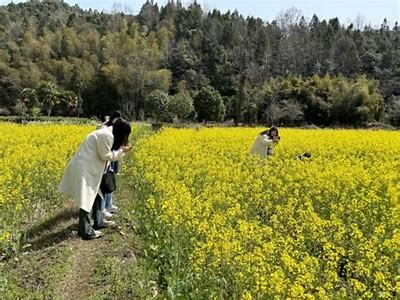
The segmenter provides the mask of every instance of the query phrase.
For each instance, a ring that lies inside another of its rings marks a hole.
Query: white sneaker
[[[102,211],[104,218],[105,218],[109,219],[113,217],[113,216],[109,211],[105,209],[105,210]]]
[[[98,230],[94,230],[94,234],[93,238],[98,238],[102,236],[102,232]]]
[[[98,230],[94,230],[93,235],[87,236],[88,237],[83,237],[84,240],[91,240],[99,238],[102,236],[102,232]]]
[[[106,227],[108,227],[112,228],[116,227],[116,223],[113,221],[108,220],[104,220],[104,223]]]
[[[112,206],[107,209],[108,211],[108,212],[112,213],[116,213],[118,211],[118,207],[114,205],[110,205]]]

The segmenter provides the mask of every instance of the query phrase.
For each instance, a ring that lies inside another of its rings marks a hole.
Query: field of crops
[[[382,298],[394,298],[400,296],[400,133],[395,131],[315,130],[283,129],[280,133],[282,138],[272,157],[265,161],[249,156],[249,150],[260,128],[235,128],[171,129],[167,128],[140,141],[132,156],[124,162],[124,176],[137,197],[126,208],[125,214],[137,220],[144,241],[141,253],[151,261],[159,273],[159,285],[170,297],[217,298],[335,298],[345,297]],[[79,144],[94,127],[89,125],[21,125],[0,124],[0,253],[6,256],[19,248],[21,237],[30,225],[59,206],[64,200],[55,192],[65,165]],[[313,154],[310,160],[300,160],[296,157],[305,152]]]
[[[285,129],[281,131],[282,140],[275,150],[275,155],[265,162],[249,156],[248,152],[256,135],[261,129],[221,129],[167,129],[142,141],[135,153],[135,160],[131,167],[132,185],[137,191],[140,201],[136,209],[148,242],[147,251],[154,260],[170,296],[190,295],[194,297],[250,298],[257,297],[301,298],[306,297],[331,298],[336,297],[392,298],[400,295],[400,132],[337,130],[305,130]],[[311,160],[299,160],[297,156],[305,152],[313,154]]]
[[[54,210],[60,205],[62,198],[55,192],[67,162],[83,139],[95,127],[88,125],[83,126],[73,125],[33,125],[25,126],[2,123],[0,127],[0,235],[0,257],[19,249],[21,237],[28,228],[48,212]]]

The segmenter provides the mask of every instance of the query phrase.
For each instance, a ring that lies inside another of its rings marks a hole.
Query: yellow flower
[[[282,140],[272,156],[263,162],[249,154],[254,138],[263,128],[203,128],[199,130],[165,128],[160,133],[151,135],[138,142],[132,155],[123,165],[126,179],[138,195],[137,204],[132,210],[140,221],[155,257],[169,287],[193,292],[192,296],[202,298],[201,290],[213,298],[229,297],[246,299],[257,298],[358,298],[387,297],[399,290],[398,269],[397,263],[400,259],[400,165],[396,157],[400,157],[400,133],[395,131],[281,129]],[[1,124],[0,131],[0,163],[3,171],[0,176],[0,205],[2,212],[1,220],[0,247],[5,250],[12,238],[11,232],[22,230],[20,226],[30,212],[53,206],[61,201],[55,191],[66,163],[92,126],[35,125],[29,126]],[[299,160],[297,156],[305,152],[313,154],[310,160]]]

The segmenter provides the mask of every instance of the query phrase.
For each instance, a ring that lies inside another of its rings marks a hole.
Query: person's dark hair
[[[113,142],[112,150],[117,150],[122,146],[126,146],[128,143],[128,139],[131,132],[131,127],[129,123],[123,119],[121,118],[117,118],[114,123],[113,126],[114,144]]]
[[[260,135],[262,135],[267,134],[270,138],[272,137],[271,133],[272,131],[276,131],[277,132],[277,136],[279,136],[279,133],[278,128],[273,126],[274,127],[272,127],[269,129],[261,132]]]
[[[116,120],[116,119],[121,118],[122,118],[122,113],[119,111],[114,111],[110,116],[108,122],[107,121],[106,126],[112,126]]]
[[[298,157],[300,160],[304,160],[311,159],[312,155],[310,154],[312,153],[306,152],[303,154],[298,156]]]

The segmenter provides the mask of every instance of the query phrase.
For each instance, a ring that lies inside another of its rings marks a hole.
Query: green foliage
[[[228,117],[237,123],[278,122],[290,125],[302,122],[324,124],[328,125],[333,123],[356,125],[374,119],[379,119],[376,104],[381,100],[373,100],[375,93],[381,93],[386,111],[392,96],[400,95],[400,31],[397,24],[391,29],[384,19],[381,28],[351,24],[345,27],[336,17],[330,20],[321,20],[315,15],[308,25],[297,9],[290,9],[268,24],[255,17],[245,18],[236,11],[223,14],[217,10],[206,13],[197,2],[184,8],[180,2],[170,2],[160,7],[152,1],[145,2],[136,17],[128,12],[109,14],[83,10],[76,6],[72,7],[61,1],[32,1],[23,3],[0,6],[0,41],[3,46],[0,55],[0,114],[23,114],[32,109],[18,101],[15,91],[36,88],[43,82],[57,83],[59,90],[72,91],[78,96],[78,103],[69,108],[63,107],[62,102],[50,97],[39,106],[42,114],[69,114],[76,115],[82,113],[86,116],[101,115],[108,111],[118,109],[123,111],[131,118],[137,120],[144,118],[144,100],[147,95],[157,89],[173,94],[178,92],[178,82],[185,80],[189,94],[193,95],[206,85],[213,86],[224,98]],[[339,100],[331,101],[332,86],[321,86],[312,78],[328,76],[332,79],[329,84],[341,84],[337,77],[359,78],[363,73],[371,81],[376,80],[379,86],[371,94],[365,86],[347,94],[345,89],[335,88]],[[309,78],[310,83],[289,91],[296,95],[284,95],[291,84],[284,86],[277,100],[271,99],[267,101],[264,86],[274,79],[291,81],[294,77],[290,74],[303,78]],[[282,116],[282,110],[289,111],[297,107],[295,119]],[[266,109],[279,112],[279,116],[269,113],[272,119],[265,114]],[[349,107],[358,108],[352,113]],[[341,107],[348,111],[340,112]]]
[[[89,116],[97,115],[97,116],[117,110],[120,106],[122,96],[120,94],[116,87],[108,76],[103,72],[99,72],[92,82],[87,88],[82,91],[82,95],[83,101],[82,106],[84,115]]]
[[[17,102],[19,95],[20,92],[18,88],[15,84],[15,83],[10,80],[7,78],[4,78],[0,79],[0,108],[2,107],[9,108],[15,106]]]
[[[400,127],[400,96],[393,96],[386,112],[386,117],[390,123],[396,126]]]
[[[167,106],[167,109],[169,114],[172,118],[176,117],[180,120],[187,120],[193,118],[195,111],[193,103],[193,99],[190,95],[189,93],[184,90],[183,90],[170,97],[170,100]]]
[[[160,90],[155,90],[155,91],[146,96],[145,100],[144,101],[144,107],[147,112],[151,113],[156,123],[161,120],[165,119],[167,115],[167,109],[169,101],[169,96],[164,91]]]
[[[198,92],[194,99],[194,106],[198,116],[197,116],[199,121],[222,121],[224,117],[225,113],[225,107],[221,96],[218,91],[211,86],[205,86]]]
[[[35,88],[26,88],[21,91],[20,98],[22,102],[28,109],[29,115],[36,116],[40,115],[41,112],[49,116],[52,114],[53,110],[57,110],[57,115],[75,116],[79,114],[81,98],[71,91],[59,91],[53,83],[45,82],[40,84]]]
[[[56,116],[58,117],[37,116],[0,116],[0,122],[4,122],[23,123],[23,124],[31,122],[42,122],[55,123],[76,124],[83,124],[94,123],[93,125],[97,124],[96,121],[90,120],[92,119],[73,117],[64,117]]]
[[[309,78],[295,77],[291,76],[287,78],[275,78],[268,81],[263,87],[261,91],[258,95],[260,108],[264,112],[263,119],[266,123],[273,124],[277,124],[298,125],[302,122],[307,121],[314,124],[326,126],[339,124],[354,125],[360,126],[370,122],[380,121],[382,116],[383,106],[383,99],[379,92],[376,81],[370,80],[363,76],[354,80],[348,79],[342,76],[334,77],[327,76],[323,77],[315,76]]]

